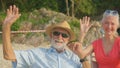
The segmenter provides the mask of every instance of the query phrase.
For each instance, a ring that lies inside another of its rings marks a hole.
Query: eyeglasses
[[[55,36],[59,36],[61,34],[62,37],[64,38],[68,38],[70,36],[68,34],[59,32],[58,31],[54,31],[53,34]]]
[[[107,10],[103,13],[106,15],[110,15],[117,16],[118,15],[119,17],[118,11],[114,10]]]

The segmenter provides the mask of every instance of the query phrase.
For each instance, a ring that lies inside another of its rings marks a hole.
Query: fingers
[[[72,48],[73,51],[78,50],[76,49],[77,47],[77,43],[75,42],[73,47]]]
[[[12,5],[14,6],[10,6],[8,10],[7,8],[7,15],[12,15],[10,14],[14,15],[19,14],[19,9],[15,6],[17,5]]]
[[[87,16],[83,17],[83,24],[86,24],[87,17],[85,17]]]
[[[16,10],[17,12],[16,8],[17,9],[15,5],[13,5],[12,9],[12,11],[13,9],[12,14],[16,14],[17,13]]]
[[[76,51],[81,47],[82,48],[81,46],[82,45],[77,42],[72,42],[68,44],[69,49],[75,52]]]
[[[19,13],[18,8],[14,5],[13,4],[12,10],[12,14],[16,15],[17,14]]]
[[[87,21],[86,22],[89,26],[90,21],[90,17],[86,17]]]
[[[15,9],[17,15],[18,13],[19,15],[19,10],[16,6],[16,11]]]
[[[8,10],[7,8],[7,16],[11,14],[12,10],[12,6],[10,6]]]
[[[19,11],[18,7],[13,7],[15,8],[15,12],[14,12],[18,19],[21,15],[19,12]]]
[[[71,51],[74,45],[74,42],[71,42],[66,45],[68,46]]]
[[[12,12],[12,6],[10,6],[9,11],[10,15]]]
[[[90,17],[85,16],[85,17],[82,18],[84,19],[80,19],[80,23],[83,24],[89,24],[90,20]]]

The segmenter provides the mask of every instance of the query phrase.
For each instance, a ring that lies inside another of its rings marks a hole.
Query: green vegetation
[[[99,18],[103,12],[107,9],[111,9],[118,10],[119,12],[120,8],[119,9],[120,5],[120,0],[108,0],[110,1],[106,0],[107,1],[101,0],[36,0],[38,1],[34,0],[1,0],[0,3],[0,22],[2,22],[5,16],[5,12],[6,10],[9,6],[14,4],[18,6],[22,15],[19,20],[15,21],[17,22],[13,24],[12,29],[13,30],[18,30],[20,28],[21,22],[27,21],[32,23],[32,25],[38,25],[40,22],[40,24],[44,24],[50,20],[51,20],[51,18],[47,16],[40,18],[41,17],[36,15],[41,15],[41,13],[35,11],[38,10],[44,7],[45,8],[48,10],[48,9],[54,11],[66,14],[66,15],[69,14],[69,16],[73,16],[79,19],[80,18],[86,15],[91,17],[92,19],[95,18]],[[71,24],[72,28],[74,26],[80,27],[78,25],[73,22],[78,22],[74,20],[70,21],[72,22]],[[34,14],[34,17],[30,18],[31,13],[31,11],[33,16]],[[57,20],[56,18],[56,21],[60,21],[59,17]],[[0,29],[1,31],[1,26]]]
[[[5,11],[8,7],[9,5],[13,5],[13,4],[17,5],[20,9],[21,12],[29,12],[33,11],[37,9],[37,10],[44,7],[44,8],[59,12],[65,13],[65,14],[67,13],[67,9],[69,9],[69,13],[71,17],[72,15],[73,9],[74,11],[74,16],[79,18],[85,15],[88,15],[92,17],[93,16],[98,16],[103,13],[106,9],[114,9],[119,11],[120,10],[119,6],[120,8],[120,0],[114,0],[116,1],[112,0],[1,0],[0,5],[0,9],[1,7],[0,11],[4,11],[5,13]],[[66,7],[66,6],[68,2],[68,7]],[[75,6],[72,6],[73,5]]]
[[[86,16],[86,15],[91,17],[93,21],[94,20],[99,20],[99,19],[104,11],[107,9],[119,10],[117,11],[120,12],[120,7],[119,9],[120,5],[120,0],[1,0],[0,3],[0,31],[2,31],[1,27],[3,19],[4,19],[6,15],[5,12],[6,10],[9,6],[14,4],[18,6],[20,10],[21,16],[13,25],[11,29],[16,31],[17,30],[18,30],[22,28],[27,30],[28,27],[25,26],[28,26],[28,24],[33,24],[29,26],[30,31],[32,29],[44,29],[46,25],[50,23],[50,21],[54,20],[56,22],[61,22],[59,21],[67,20],[70,24],[70,25],[76,34],[79,34],[77,33],[78,31],[80,26],[79,25],[79,20],[77,19],[84,17],[82,16]],[[31,33],[28,33],[28,36],[31,36]],[[23,27],[24,25],[25,27]],[[0,36],[1,38],[1,34]]]

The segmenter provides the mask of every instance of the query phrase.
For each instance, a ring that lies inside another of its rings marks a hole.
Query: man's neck
[[[65,51],[65,47],[64,49],[57,49],[55,50],[59,53],[61,53]]]

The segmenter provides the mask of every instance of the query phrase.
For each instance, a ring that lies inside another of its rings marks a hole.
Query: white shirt
[[[52,48],[47,49],[43,48],[37,48],[29,50],[21,51],[15,51],[15,55],[16,55],[17,62],[12,62],[13,66],[13,68],[82,68],[82,65],[79,60],[80,60],[77,55],[76,56],[73,52],[66,50],[64,52],[60,53],[57,52],[56,49],[55,49],[51,47]]]

